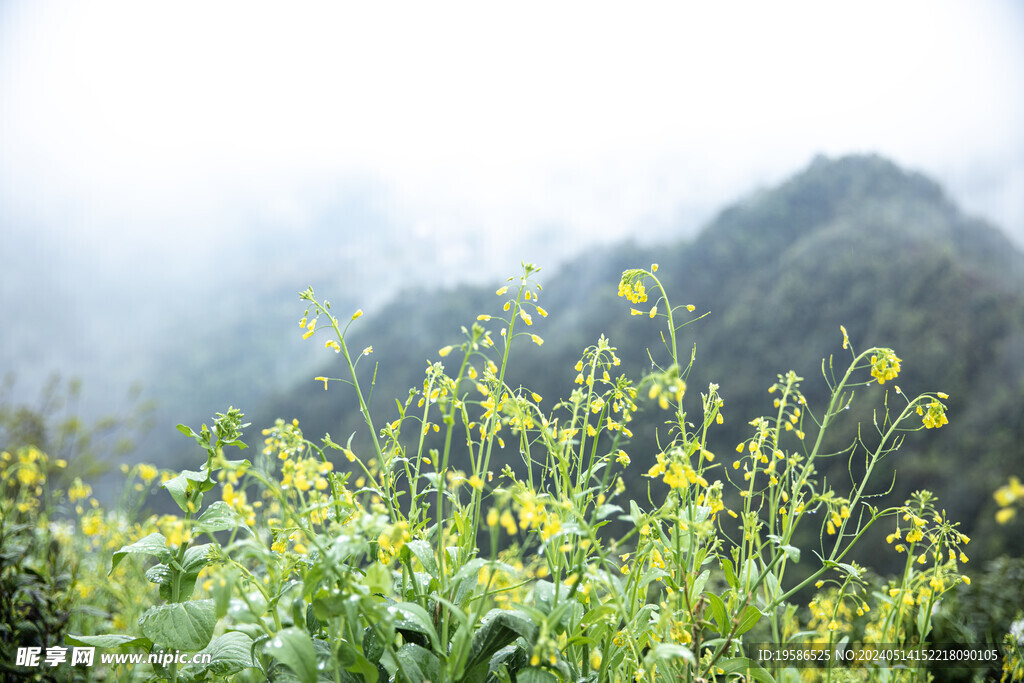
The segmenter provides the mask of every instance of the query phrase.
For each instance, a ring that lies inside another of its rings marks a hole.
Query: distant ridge
[[[935,181],[872,154],[831,158],[820,157],[780,186],[752,194],[721,211],[694,239],[648,248],[626,243],[588,253],[554,272],[542,271],[543,304],[552,315],[535,326],[546,342],[542,349],[526,344],[517,348],[512,383],[531,378],[531,388],[554,400],[572,391],[573,366],[583,348],[604,334],[618,347],[626,368],[636,378],[649,363],[643,348],[660,349],[656,322],[628,315],[628,305],[616,297],[617,278],[624,268],[660,263],[659,273],[675,304],[691,303],[710,316],[682,330],[681,345],[696,344],[697,363],[689,381],[695,398],[710,380],[720,384],[728,420],[713,437],[713,450],[726,453],[746,436],[747,420],[772,410],[766,390],[778,373],[793,369],[805,378],[804,391],[818,410],[826,389],[820,373],[821,359],[832,353],[845,366],[838,325],[846,325],[855,346],[891,345],[904,361],[899,383],[909,393],[935,389],[950,393],[950,425],[937,432],[911,434],[893,466],[899,473],[894,498],[904,499],[916,488],[932,488],[952,518],[962,520],[966,534],[992,540],[974,553],[985,556],[1022,549],[1022,539],[1003,535],[992,520],[992,491],[1011,473],[1024,471],[1024,257],[996,227],[964,215]],[[379,420],[392,419],[395,399],[422,382],[423,370],[441,346],[459,341],[459,327],[494,308],[493,287],[462,287],[444,291],[407,292],[354,332],[353,348],[373,344],[380,367],[375,392]],[[300,417],[307,436],[366,434],[350,397],[341,388],[325,393],[307,377],[252,415],[259,426],[277,417]],[[634,474],[647,470],[656,445],[636,440],[630,448]],[[636,498],[645,499],[647,480],[635,475]],[[837,462],[829,480],[846,477],[846,462]],[[341,368],[331,365],[322,372],[339,377]],[[880,493],[888,487],[887,473],[878,484]]]

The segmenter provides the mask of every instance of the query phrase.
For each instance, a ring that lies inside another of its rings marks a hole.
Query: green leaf
[[[216,501],[208,507],[194,524],[194,529],[197,533],[202,532],[209,533],[228,530],[238,527],[241,521],[240,515],[225,501]]]
[[[195,677],[202,673],[206,673],[217,676],[230,676],[244,669],[258,666],[252,656],[252,650],[253,640],[246,634],[236,631],[231,631],[216,637],[199,654],[208,654],[212,657],[208,664],[189,664],[180,671],[178,675]]]
[[[723,662],[719,664],[725,675],[736,674],[742,674],[760,683],[775,683],[775,680],[768,671],[767,671],[757,663],[747,658],[735,658]]]
[[[182,511],[188,511],[188,498],[190,489],[202,491],[208,490],[213,487],[213,482],[209,481],[209,473],[205,471],[198,472],[189,470],[185,470],[176,476],[166,481],[162,485],[170,494]]]
[[[189,602],[168,604],[152,607],[143,614],[139,621],[143,634],[157,645],[168,650],[172,649],[196,652],[207,646],[211,640],[216,622],[214,600],[198,600]]]
[[[794,563],[798,563],[800,559],[801,552],[799,548],[791,545],[784,545],[780,547],[786,555],[788,560]]]
[[[195,438],[199,436],[193,429],[186,425],[182,424],[178,424],[177,427],[178,431],[182,433],[182,434],[191,438]]]
[[[406,545],[419,561],[422,565],[424,570],[434,576],[438,576],[439,570],[432,548],[428,542],[420,539],[416,539],[408,542]]]
[[[149,638],[113,634],[93,636],[66,634],[64,640],[65,644],[73,646],[88,646],[104,648],[113,648],[123,646],[135,646],[147,650],[151,648],[153,644]]]
[[[400,602],[387,608],[395,617],[394,629],[408,631],[421,634],[427,637],[431,644],[436,650],[438,643],[438,638],[434,628],[432,620],[424,608],[417,604],[406,602]]]
[[[736,630],[736,635],[740,635],[750,630],[760,619],[763,615],[762,612],[752,605],[747,605],[740,618],[738,626]]]
[[[531,644],[535,640],[538,627],[524,612],[492,609],[483,618],[479,627],[473,637],[466,667],[467,671],[481,664],[486,665],[494,653],[521,637]]]
[[[134,543],[124,546],[113,554],[111,570],[108,573],[108,577],[124,557],[129,554],[133,554],[148,555],[157,557],[159,561],[166,563],[170,560],[171,554],[167,546],[166,538],[158,532],[154,532],[139,540]]]
[[[189,573],[193,572],[197,573],[203,569],[209,562],[209,556],[214,544],[207,543],[199,545],[191,546],[187,548],[182,561],[182,570]]]
[[[366,658],[371,662],[375,664],[379,662],[385,650],[385,644],[377,634],[372,627],[367,626],[364,630],[362,645],[363,652]]]
[[[559,678],[546,669],[536,668],[531,667],[516,671],[516,683],[558,683]]]
[[[699,596],[703,590],[710,576],[710,570],[704,570],[697,576],[692,585],[690,597],[691,605],[697,601],[697,596]]]
[[[481,558],[476,558],[469,561],[458,570],[452,579],[452,583],[462,582],[468,578],[473,578],[474,580],[478,577],[480,569],[484,566],[488,564],[488,561]]]
[[[723,572],[728,583],[731,587],[735,589],[738,587],[738,583],[733,564],[728,558],[722,556],[721,560]]]
[[[318,678],[316,653],[310,635],[302,629],[291,627],[279,631],[275,636],[265,643],[264,648],[267,653],[292,671],[301,683],[316,683]]]
[[[418,645],[411,643],[407,643],[395,652],[395,658],[401,666],[396,674],[396,681],[407,681],[411,683],[422,683],[426,681],[441,681],[441,675],[440,662],[434,653]],[[401,676],[404,671],[405,676]]]
[[[729,622],[728,613],[724,602],[720,597],[712,593],[708,593],[706,596],[710,605],[713,619],[720,634],[724,634],[728,631],[726,627]]]
[[[612,504],[603,504],[597,509],[596,518],[598,521],[606,519],[617,512],[624,512],[620,506]]]

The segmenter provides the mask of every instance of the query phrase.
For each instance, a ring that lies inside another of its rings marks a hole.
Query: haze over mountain
[[[525,342],[515,349],[510,384],[524,383],[553,402],[570,393],[580,352],[604,333],[619,350],[626,373],[638,378],[647,362],[645,347],[658,354],[660,322],[628,315],[629,306],[615,294],[622,269],[660,263],[659,274],[675,303],[691,303],[711,315],[683,329],[680,346],[696,345],[696,364],[689,381],[693,397],[711,381],[720,384],[728,422],[711,438],[712,450],[726,455],[746,435],[748,419],[773,412],[767,388],[789,368],[804,376],[803,391],[819,412],[826,394],[820,359],[835,354],[837,364],[846,362],[838,326],[845,325],[855,347],[891,346],[904,361],[898,384],[908,393],[947,391],[950,424],[940,430],[914,433],[877,479],[878,493],[885,493],[895,468],[898,485],[889,498],[901,503],[915,488],[930,488],[969,535],[985,538],[984,556],[1020,546],[1021,540],[1002,535],[992,521],[992,490],[1024,465],[1024,257],[996,227],[964,215],[935,182],[874,155],[820,159],[780,186],[756,193],[723,210],[695,238],[654,246],[626,243],[594,250],[556,270],[541,272],[542,304],[552,314],[532,328],[546,340],[542,348]],[[442,346],[460,341],[459,329],[483,313],[497,314],[494,284],[437,290],[428,286],[405,292],[377,314],[354,325],[350,343],[355,350],[373,344],[377,371],[374,399],[378,422],[394,418],[394,400],[422,382],[423,370]],[[331,360],[259,409],[242,404],[259,427],[276,417],[299,418],[311,439],[330,431],[337,441],[355,432],[357,446],[366,435],[352,396],[340,384],[325,393],[312,375],[345,376],[332,353]],[[653,463],[654,443],[642,441],[658,417],[647,412],[635,420],[631,472],[642,473]],[[845,459],[824,472],[833,480],[847,478]],[[647,481],[634,474],[632,495],[643,500]],[[855,412],[840,430],[852,428],[853,418],[870,421],[871,412]],[[866,388],[867,398],[880,399],[882,387]],[[334,291],[320,289],[318,295],[335,300]],[[514,464],[519,456],[509,451],[504,457]]]

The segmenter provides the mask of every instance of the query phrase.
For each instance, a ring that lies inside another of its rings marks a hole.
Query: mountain
[[[790,368],[805,378],[802,387],[812,407],[822,410],[827,393],[820,359],[833,355],[845,368],[839,325],[844,325],[856,347],[891,346],[904,361],[898,383],[909,394],[937,390],[949,393],[949,426],[908,435],[903,448],[878,477],[877,493],[885,494],[894,468],[898,473],[896,489],[884,501],[902,502],[915,489],[928,487],[967,534],[983,540],[972,546],[979,557],[1021,550],[1022,541],[994,526],[992,492],[1010,473],[1024,470],[1024,395],[1024,256],[993,226],[962,214],[935,182],[876,156],[852,156],[835,159],[819,158],[785,184],[758,192],[723,210],[693,239],[648,248],[626,243],[594,251],[539,279],[544,287],[541,302],[551,315],[532,328],[547,341],[542,348],[524,342],[516,351],[510,384],[529,381],[529,388],[554,401],[572,390],[578,356],[603,333],[619,348],[625,370],[636,379],[649,364],[644,348],[659,353],[661,322],[629,315],[629,305],[615,294],[622,269],[659,263],[659,274],[674,304],[691,304],[710,315],[680,331],[680,352],[695,344],[696,362],[689,379],[693,400],[708,381],[720,384],[727,420],[711,439],[712,451],[727,453],[748,435],[747,420],[773,411],[767,388]],[[394,418],[394,401],[422,382],[424,367],[437,360],[439,347],[460,341],[460,328],[496,306],[493,286],[406,290],[378,314],[353,324],[350,345],[355,351],[372,344],[375,353],[359,367],[368,374],[378,362],[372,406],[379,424]],[[337,441],[355,432],[357,445],[367,436],[352,395],[337,383],[327,394],[311,375],[259,407],[247,406],[256,431],[277,417],[298,418],[310,439],[330,432]],[[638,476],[652,464],[655,444],[641,440],[660,417],[641,413],[634,426],[632,495],[642,501],[649,481]],[[832,481],[849,477],[846,462],[836,462],[826,473]],[[334,355],[316,374],[345,376]],[[845,437],[852,436],[852,420],[847,420]],[[878,385],[863,390],[880,396]],[[871,414],[850,415],[870,422]]]

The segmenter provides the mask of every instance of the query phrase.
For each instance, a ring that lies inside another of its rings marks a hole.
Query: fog
[[[47,374],[81,375],[93,413],[113,410],[130,381],[140,380],[151,394],[188,402],[187,382],[273,338],[278,351],[259,378],[246,375],[203,400],[240,401],[293,378],[314,360],[293,329],[302,312],[294,293],[313,283],[333,300],[372,312],[404,287],[435,287],[502,278],[527,259],[551,268],[596,246],[630,238],[650,244],[690,236],[722,206],[795,173],[816,155],[874,151],[937,179],[966,211],[988,219],[1024,242],[1024,9],[1016,2],[816,2],[685,4],[520,3],[507,8],[468,3],[368,6],[343,3],[182,2],[168,5],[132,2],[21,2],[0,4],[0,251],[4,256],[0,369],[18,374],[18,396],[31,396]],[[223,347],[254,318],[249,343]],[[202,415],[227,406],[190,405]]]

